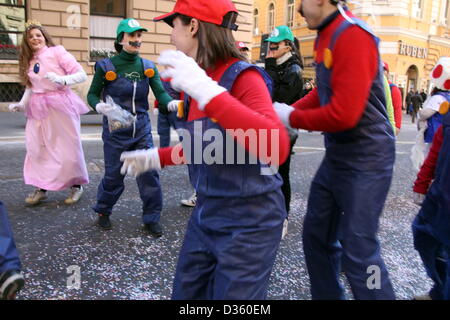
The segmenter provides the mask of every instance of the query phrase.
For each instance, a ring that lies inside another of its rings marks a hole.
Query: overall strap
[[[152,61],[145,59],[141,58],[142,65],[144,69],[144,71],[148,69],[155,69],[155,65]]]
[[[112,62],[110,58],[106,58],[104,59],[99,61],[95,63],[95,69],[96,69],[98,65],[105,73],[109,71],[116,72],[116,69]]]
[[[378,37],[376,37],[367,24],[363,21],[357,18],[352,18],[352,19],[355,23],[353,24],[346,20],[342,21],[341,23],[336,30],[332,37],[329,45],[329,49],[332,50],[336,42],[339,37],[345,30],[351,26],[355,25],[359,27],[368,33],[375,39],[377,45],[378,47],[379,41]]]
[[[450,92],[446,92],[440,91],[436,94],[439,95],[445,98],[446,100],[450,102]]]
[[[219,81],[219,85],[225,88],[230,92],[234,83],[239,75],[244,71],[251,68],[256,69],[260,73],[264,80],[269,91],[270,95],[272,95],[273,83],[271,78],[264,69],[257,66],[244,61],[237,61],[230,66],[224,73]]]
[[[255,69],[260,73],[264,80],[269,91],[270,95],[272,95],[272,91],[273,85],[272,80],[265,70],[257,66],[244,61],[237,61],[227,68],[227,69],[222,76],[218,84],[223,87],[227,89],[227,91],[231,92],[233,85],[237,78],[242,72],[251,68]],[[187,120],[189,109],[189,96],[184,92],[184,114],[183,119]]]

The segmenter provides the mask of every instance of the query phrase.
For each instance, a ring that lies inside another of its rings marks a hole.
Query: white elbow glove
[[[81,70],[78,72],[70,75],[60,76],[53,72],[48,72],[44,77],[54,83],[62,85],[68,85],[68,86],[84,82],[87,78],[87,76],[84,70]]]
[[[26,107],[28,104],[32,91],[30,88],[27,88],[24,93],[19,103],[14,103],[9,105],[9,108],[10,112],[23,112]]]
[[[120,159],[123,163],[121,171],[122,176],[127,174],[136,177],[145,172],[151,170],[161,170],[161,165],[158,150],[158,148],[150,148],[152,149],[130,151],[122,153]]]
[[[289,119],[291,113],[295,110],[293,107],[283,103],[281,103],[276,102],[272,104],[278,116],[282,122],[288,129],[292,129]]]
[[[202,68],[197,64],[195,60],[187,56],[182,51],[169,50],[162,52],[158,60],[159,64],[168,68],[161,72],[161,77],[164,78],[171,79],[172,88],[178,91],[184,91],[195,100],[198,102],[199,109],[203,111],[205,106],[215,97],[223,92],[228,91],[223,87],[219,86],[217,82],[210,78]]]

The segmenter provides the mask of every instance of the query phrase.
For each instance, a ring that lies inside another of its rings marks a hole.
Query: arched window
[[[253,21],[254,35],[259,35],[259,13],[258,9],[255,8],[253,14]]]
[[[268,30],[268,33],[272,32],[275,26],[275,7],[273,3],[270,3],[268,9],[268,22],[267,26]]]
[[[286,25],[291,28],[294,26],[295,5],[295,0],[287,0],[287,8],[286,13],[287,11],[286,21]]]

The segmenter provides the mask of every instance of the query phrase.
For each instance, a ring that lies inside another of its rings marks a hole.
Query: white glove
[[[293,107],[283,103],[274,102],[276,103],[273,103],[273,106],[280,119],[285,126],[289,129],[289,128],[292,129],[291,125],[290,124],[289,119],[291,112],[295,110]]]
[[[12,112],[23,112],[25,108],[25,106],[24,106],[19,103],[14,103],[9,105],[9,111]]]
[[[158,148],[150,148],[152,149],[130,151],[122,153],[120,159],[123,163],[121,170],[121,174],[123,175],[127,174],[136,177],[145,172],[151,170],[161,170],[161,165],[158,150]]]
[[[168,67],[167,69],[161,72],[161,78],[171,78],[172,88],[178,91],[184,91],[195,100],[198,102],[198,107],[200,110],[204,110],[204,108],[213,98],[227,90],[223,87],[219,86],[217,82],[211,79],[201,67],[192,58],[187,56],[180,51],[168,50],[161,53],[158,62],[160,65]]]
[[[283,224],[282,234],[281,239],[283,240],[286,236],[288,233],[288,219],[286,218]]]
[[[45,76],[45,78],[52,82],[60,85],[64,85],[64,80],[62,76],[60,76],[53,72],[48,72]]]
[[[70,75],[60,76],[53,72],[48,72],[45,76],[47,79],[54,83],[62,85],[72,85],[83,82],[87,79],[87,76],[84,70],[81,70],[78,72]]]
[[[425,194],[417,193],[418,192],[413,192],[413,202],[418,205],[421,206],[425,198]]]
[[[417,127],[418,131],[422,130],[423,128],[424,132],[428,127],[428,124],[426,120],[418,120],[417,123]]]
[[[112,113],[112,112],[115,108],[115,107],[109,104],[103,102],[99,102],[95,107],[95,108],[97,112],[102,114],[106,116],[107,116]]]
[[[26,89],[19,103],[14,103],[9,105],[9,108],[10,112],[19,112],[19,111],[23,112],[26,106],[28,105],[29,99],[32,93],[32,91],[30,88],[26,88]]]
[[[180,100],[173,100],[168,103],[167,108],[169,112],[177,112],[178,110],[179,103],[183,101]]]

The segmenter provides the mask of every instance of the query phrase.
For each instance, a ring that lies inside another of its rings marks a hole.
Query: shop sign
[[[406,44],[401,42],[399,42],[399,54],[401,55],[410,56],[415,58],[426,59],[428,54],[428,49]]]

